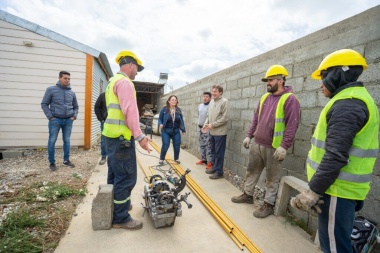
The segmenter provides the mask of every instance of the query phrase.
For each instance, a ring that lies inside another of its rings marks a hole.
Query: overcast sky
[[[161,72],[170,74],[168,83],[176,89],[219,71],[290,42],[364,11],[379,4],[380,0],[238,0],[230,1],[216,0],[74,0],[0,0],[0,9],[54,31],[105,53],[107,56],[114,74],[119,70],[114,60],[118,52],[124,49],[132,50],[142,61],[145,68],[134,80],[157,82]]]

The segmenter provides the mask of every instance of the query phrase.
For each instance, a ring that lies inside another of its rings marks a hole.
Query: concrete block
[[[379,153],[376,160],[373,171],[373,175],[376,176],[380,176],[380,153]],[[380,136],[379,137],[380,139]]]
[[[241,112],[240,110],[236,109],[233,107],[232,109],[231,107],[230,114],[230,120],[241,120],[240,114]]]
[[[232,121],[232,128],[237,130],[239,131],[243,131],[243,129],[244,125],[242,124],[240,120],[236,120]]]
[[[22,157],[24,155],[23,151],[19,150],[5,150],[1,152],[2,154],[3,159],[8,158]]]
[[[304,77],[304,83],[303,90],[306,91],[320,91],[320,82],[311,78],[310,75]],[[321,60],[322,62],[322,59]]]
[[[375,41],[370,43],[369,43],[366,48],[365,53],[365,57],[367,61],[367,65],[368,63],[377,62],[380,58],[380,41]]]
[[[256,92],[256,96],[258,96],[258,98],[259,98],[267,92],[267,88],[265,84],[264,86],[262,82],[259,83],[262,85],[258,86],[257,87]]]
[[[310,143],[310,142],[315,126],[316,125],[308,125],[306,126],[301,124],[298,129],[296,133],[296,140],[299,140],[308,141],[310,145]],[[301,116],[302,114],[302,109],[301,111]],[[309,149],[308,149],[309,151],[310,147],[309,145]]]
[[[319,107],[323,107],[329,102],[329,98],[325,97],[323,93],[318,90],[317,97],[317,106]],[[319,115],[316,116],[319,118]]]
[[[235,90],[230,90],[231,94],[230,95],[231,100],[235,100],[239,98],[239,100],[242,96],[242,89],[233,89]]]
[[[287,80],[286,85],[288,85],[292,87],[294,92],[301,92],[303,88],[304,78],[305,77],[297,77],[299,78],[295,78],[289,79]]]
[[[253,118],[254,112],[257,108],[260,100],[260,97],[252,97],[254,98],[250,98],[249,101],[249,107],[247,108],[252,109],[253,109],[252,114],[251,120]]]
[[[305,172],[305,170],[306,156],[302,156],[302,157],[294,155],[289,154],[282,163],[282,167],[286,168],[291,173],[300,174],[304,174]]]
[[[236,80],[229,80],[231,81],[227,81],[226,86],[226,90],[233,90],[238,88],[238,81]]]
[[[368,91],[371,95],[375,102],[379,107],[380,103],[380,92],[378,88],[378,82],[375,82],[368,85],[366,83],[365,86]],[[380,71],[380,64],[379,66],[379,73]]]
[[[250,87],[244,88],[242,90],[242,96],[243,98],[247,98],[254,97],[256,94],[256,87],[254,86]]]
[[[306,141],[296,140],[294,144],[294,149],[293,154],[297,156],[306,158],[311,147],[311,145],[310,141]]]
[[[292,176],[286,176],[281,179],[276,201],[275,205],[274,214],[276,216],[283,216],[286,212],[287,208],[290,198],[292,189],[296,189],[299,193],[310,188],[306,182]]]
[[[372,175],[372,177],[370,187],[371,187],[369,192],[366,198],[367,199],[377,200],[376,199],[379,201],[378,195],[379,197],[380,195],[380,177],[378,176]]]
[[[241,113],[240,120],[249,121],[249,126],[251,125],[251,121],[252,121],[254,115],[254,111],[253,110],[249,108],[250,109],[245,110],[241,110]],[[232,117],[232,115],[229,116]]]
[[[319,117],[321,110],[321,108],[309,108],[307,109],[302,109],[301,119],[301,123],[306,126],[314,124],[315,126],[318,122]]]
[[[243,155],[238,152],[236,152],[233,156],[233,161],[239,164],[244,166],[246,163],[246,157],[248,156],[244,155]]]
[[[293,73],[293,77],[306,76],[310,75],[319,65],[320,63],[320,59],[318,58],[310,58],[312,59],[308,59],[301,62],[297,62],[294,64]]]
[[[91,212],[92,224],[93,230],[107,230],[111,229],[112,225],[113,215],[113,185],[109,184],[102,184],[104,185],[99,185],[99,189],[97,194],[92,203],[92,208]]]
[[[376,63],[368,66],[367,70],[363,72],[364,73],[360,76],[359,81],[361,81],[365,83],[367,83],[374,80],[378,80],[380,79],[380,75],[379,71],[380,67],[380,63]]]
[[[309,92],[308,92],[297,94],[297,98],[299,99],[301,108],[315,108],[317,104],[317,92],[313,91]]]
[[[244,179],[247,171],[246,169],[247,168],[243,166],[238,164],[237,166],[236,164],[236,172],[237,172],[236,174],[240,176],[240,177]]]
[[[238,87],[240,88],[249,87],[250,85],[250,76],[249,76],[242,78],[238,80]]]
[[[248,109],[249,101],[249,99],[247,98],[240,99],[236,100],[237,97],[233,97],[234,101],[231,102],[231,108],[242,109]]]

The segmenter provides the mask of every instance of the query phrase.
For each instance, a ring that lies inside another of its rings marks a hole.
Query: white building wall
[[[71,146],[83,146],[84,142],[84,111],[85,89],[86,54],[62,44],[10,23],[0,20],[0,142],[0,148],[15,147],[46,147],[48,138],[48,122],[41,108],[41,102],[46,89],[50,86],[55,85],[58,79],[59,71],[64,70],[71,72],[71,87],[77,96],[79,107],[78,119],[74,123],[71,139]],[[60,135],[57,141],[57,147],[62,146],[62,137]],[[24,45],[24,41],[29,41],[33,43],[33,47],[28,47]]]
[[[94,111],[94,106],[98,97],[101,92],[105,91],[105,89],[108,83],[107,77],[106,76],[98,62],[94,59],[93,74],[93,79],[92,100],[92,105],[91,130],[92,128],[91,135],[91,145],[95,144],[99,139],[101,135],[100,124],[100,123],[97,118]]]

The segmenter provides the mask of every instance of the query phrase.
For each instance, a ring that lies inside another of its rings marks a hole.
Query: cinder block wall
[[[214,84],[221,84],[224,88],[224,96],[231,102],[231,115],[230,126],[227,138],[227,146],[225,158],[225,169],[229,170],[244,178],[248,161],[248,150],[243,148],[242,144],[261,96],[266,92],[266,85],[260,80],[271,65],[278,64],[284,65],[290,73],[285,84],[292,87],[301,104],[301,121],[293,147],[288,150],[288,154],[283,164],[283,175],[292,175],[306,181],[305,163],[310,144],[311,135],[316,124],[321,110],[328,100],[320,91],[320,81],[313,80],[310,76],[325,56],[338,49],[348,48],[356,50],[365,56],[369,68],[363,73],[359,80],[363,82],[375,100],[379,108],[380,104],[380,5],[364,12],[275,49],[245,61],[176,90],[172,93],[178,96],[180,106],[184,113],[187,132],[182,141],[188,151],[199,157],[197,125],[197,107],[204,91],[210,91],[210,87]],[[380,225],[380,156],[378,156],[372,179],[372,187],[361,213],[366,217],[375,221]],[[162,107],[165,103],[169,94],[165,94],[160,101]]]

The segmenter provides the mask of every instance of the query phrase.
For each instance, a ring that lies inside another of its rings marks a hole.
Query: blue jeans
[[[321,249],[324,253],[336,252],[339,253],[352,253],[351,240],[351,233],[352,233],[355,211],[359,211],[363,205],[363,201],[360,201],[345,199],[324,194],[321,200],[324,200],[324,204],[320,205],[322,213],[318,215],[318,230]]]
[[[128,211],[131,203],[130,198],[131,193],[137,181],[137,170],[136,159],[135,142],[133,136],[131,139],[131,147],[121,147],[119,138],[111,138],[105,137],[108,157],[107,163],[108,165],[108,171],[107,184],[113,184],[114,188],[114,200],[113,223],[114,224],[124,223],[132,219]]]
[[[56,118],[52,120],[49,120],[48,125],[49,130],[48,149],[48,159],[50,163],[55,163],[55,145],[60,129],[62,129],[63,148],[64,154],[64,159],[62,160],[66,161],[69,160],[70,154],[70,138],[72,130],[73,120],[69,119],[71,118],[66,119],[60,118]]]
[[[105,138],[101,133],[101,138],[100,142],[101,150],[101,154],[102,158],[105,158],[107,155],[106,148],[105,139],[103,138]],[[101,132],[102,133],[104,126],[104,121],[101,121],[101,126],[100,124],[101,130]]]
[[[213,153],[213,158],[212,162],[213,166],[212,170],[218,175],[223,175],[224,158],[226,145],[226,136],[228,135],[216,136],[210,135],[211,151],[212,155]]]
[[[181,140],[181,136],[180,129],[178,128],[163,128],[161,132],[162,140],[162,146],[160,156],[160,160],[164,160],[170,144],[170,140],[171,138],[173,142],[174,156],[174,160],[178,160],[179,158]]]

